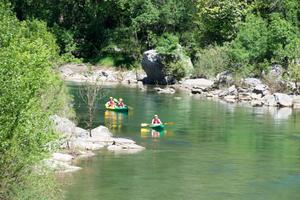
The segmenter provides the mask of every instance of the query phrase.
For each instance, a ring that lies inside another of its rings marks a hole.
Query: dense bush
[[[58,50],[55,38],[52,34],[48,32],[45,23],[35,20],[27,20],[19,22],[10,10],[9,4],[1,1],[0,6],[0,101],[0,125],[1,123],[0,135],[0,199],[5,199],[11,196],[15,193],[16,186],[22,186],[26,181],[28,176],[31,172],[32,165],[42,159],[49,150],[46,144],[53,140],[56,136],[52,130],[48,115],[58,112],[65,105],[67,97],[65,93],[63,84],[55,74],[53,67],[54,61],[58,59]],[[63,112],[69,114],[66,108]]]
[[[189,63],[189,57],[185,55],[185,51],[184,50],[179,43],[179,39],[177,36],[167,33],[165,33],[159,38],[157,42],[156,47],[157,52],[161,55],[163,64],[164,64],[166,72],[168,76],[174,78],[175,80],[179,80],[184,77],[189,73],[190,73],[188,67]]]
[[[214,77],[219,73],[224,71],[229,70],[229,65],[230,61],[226,51],[225,47],[214,46],[210,46],[206,48],[199,51],[198,52],[195,57],[194,62],[194,76],[197,77]]]

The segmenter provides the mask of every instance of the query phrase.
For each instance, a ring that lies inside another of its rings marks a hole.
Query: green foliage
[[[179,80],[184,77],[189,73],[187,69],[186,70],[188,63],[188,58],[185,54],[184,50],[183,49],[179,44],[179,38],[176,36],[168,33],[164,33],[158,40],[156,45],[157,45],[156,49],[158,53],[162,56],[163,60],[163,63],[165,67],[166,73],[177,80]]]
[[[244,68],[250,69],[244,66],[258,65],[258,63],[263,62],[267,56],[268,50],[268,30],[266,22],[260,17],[255,15],[251,15],[247,17],[245,22],[240,26],[238,35],[235,39],[230,45],[228,52],[231,57],[236,68]]]
[[[230,61],[226,51],[226,47],[214,46],[210,46],[198,52],[194,60],[194,74],[192,74],[196,77],[213,77],[217,75],[219,73],[229,69],[228,66],[229,68]]]
[[[11,194],[14,187],[18,184],[22,185],[26,178],[28,170],[36,163],[43,158],[48,151],[47,144],[57,137],[50,126],[49,115],[57,112],[66,101],[60,102],[61,98],[65,98],[63,89],[62,83],[55,74],[53,68],[54,62],[58,57],[58,49],[53,35],[47,31],[45,23],[35,20],[19,22],[14,16],[5,2],[0,2],[0,9],[0,90],[0,122],[1,126],[0,133],[0,199],[5,199]]]
[[[177,48],[176,44],[181,44],[186,53],[197,63],[200,55],[207,56],[214,53],[207,51],[211,45],[226,46],[226,53],[230,57],[229,70],[242,72],[247,75],[258,75],[266,69],[266,65],[277,63],[287,66],[290,61],[287,47],[299,36],[300,20],[300,4],[298,0],[273,1],[269,0],[199,0],[195,1],[185,0],[166,0],[162,1],[146,0],[93,1],[88,0],[76,1],[62,0],[55,3],[52,1],[10,0],[19,19],[23,20],[35,18],[45,21],[57,38],[63,62],[80,62],[80,60],[74,60],[74,56],[103,65],[115,65],[129,67],[138,66],[143,51],[154,48],[166,55],[176,57],[175,52]],[[213,74],[219,69],[211,69],[206,72]],[[5,40],[9,40],[9,34]],[[216,68],[221,67],[217,64]]]
[[[232,40],[235,36],[238,30],[239,21],[241,22],[246,12],[247,6],[246,1],[232,0],[198,0],[197,9],[198,7],[198,12],[197,23],[198,23],[205,42],[204,44],[210,44],[215,43],[222,44],[223,42]]]
[[[169,33],[164,33],[158,40],[156,46],[157,46],[156,49],[158,52],[159,53],[165,56],[171,56],[169,57],[176,56],[177,55],[174,55],[176,50],[178,47],[179,43],[179,39],[178,37],[174,35]]]

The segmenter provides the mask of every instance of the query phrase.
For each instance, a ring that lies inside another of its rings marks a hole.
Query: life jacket
[[[160,119],[157,119],[153,118],[152,120],[152,124],[160,124],[161,123]]]
[[[124,107],[126,105],[122,102],[119,102],[118,105],[120,107]]]
[[[115,104],[116,103],[112,100],[109,100],[108,105],[110,106],[114,106]]]

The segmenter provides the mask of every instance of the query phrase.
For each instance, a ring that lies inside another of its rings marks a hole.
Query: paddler
[[[119,99],[117,106],[119,107],[123,107],[121,108],[125,107],[125,105],[122,98],[119,98]]]
[[[109,102],[108,100],[107,104],[109,107],[114,107],[115,105],[115,103],[113,97],[109,97]]]
[[[151,123],[154,124],[162,124],[161,120],[158,118],[158,115],[154,115],[154,118],[153,118]]]

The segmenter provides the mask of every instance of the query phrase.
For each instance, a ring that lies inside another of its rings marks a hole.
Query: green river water
[[[220,200],[224,199],[233,200],[300,200],[300,112],[292,112],[288,109],[279,110],[232,105],[214,101],[204,100],[190,96],[184,93],[172,95],[159,95],[154,92],[142,92],[135,88],[114,87],[106,90],[106,96],[123,97],[126,103],[134,108],[127,114],[108,112],[104,110],[104,99],[98,102],[95,125],[106,125],[113,132],[114,136],[132,139],[147,149],[139,154],[123,155],[102,151],[97,156],[81,161],[78,165],[84,169],[73,174],[66,188],[66,200],[73,200]],[[151,120],[152,116],[157,113],[163,122],[175,122],[175,124],[166,126],[166,132],[152,132],[146,129],[141,130],[140,124]],[[76,86],[70,86],[75,98],[75,106],[80,125],[85,126],[82,122],[87,116],[85,106],[78,96]]]

